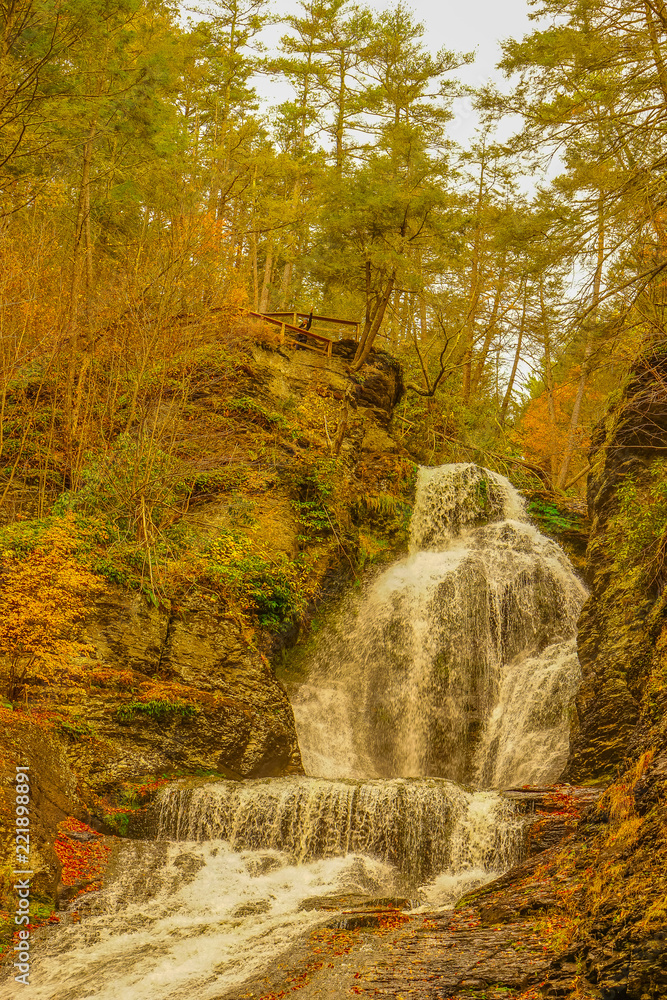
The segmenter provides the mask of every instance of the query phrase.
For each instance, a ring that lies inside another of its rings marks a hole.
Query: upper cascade
[[[455,463],[432,468],[422,467],[418,475],[415,506],[411,524],[410,551],[442,550],[448,547],[452,539],[466,530],[491,522],[506,520],[524,520],[526,516],[524,501],[508,480],[495,472],[471,463]]]
[[[412,528],[412,552],[370,580],[362,595],[352,595],[320,638],[308,678],[290,692],[304,765],[309,774],[330,778],[440,777],[485,788],[505,788],[518,784],[556,781],[567,759],[571,705],[582,678],[576,654],[576,623],[587,592],[561,548],[528,521],[522,500],[509,482],[498,474],[465,463],[420,470]]]

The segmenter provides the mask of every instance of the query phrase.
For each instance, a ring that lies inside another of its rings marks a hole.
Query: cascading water
[[[211,782],[188,780],[171,785],[159,798],[154,842],[121,844],[104,891],[88,897],[81,925],[62,929],[45,942],[31,972],[31,997],[65,1000],[184,1000],[196,995],[203,1000],[237,996],[239,984],[267,968],[324,918],[322,911],[377,897],[406,896],[433,908],[449,904],[462,893],[507,868],[520,855],[523,820],[495,788],[556,780],[568,753],[568,711],[580,679],[574,641],[576,621],[585,593],[561,550],[528,523],[521,499],[505,478],[465,463],[420,471],[409,554],[371,581],[361,599],[351,599],[320,641],[307,681],[290,690],[305,768],[310,777]]]
[[[470,464],[420,470],[409,554],[375,579],[361,601],[352,602],[319,645],[319,655],[307,682],[290,691],[306,772],[327,777],[439,776],[483,787],[499,787],[556,780],[566,760],[569,736],[569,708],[581,678],[574,646],[576,623],[586,592],[561,549],[527,522],[522,500],[506,479]]]
[[[163,794],[157,837],[181,840],[222,839],[238,850],[271,849],[283,851],[298,863],[353,854],[373,857],[392,866],[405,892],[415,894],[419,886],[451,866],[473,863],[499,871],[515,857],[520,843],[520,826],[511,806],[496,795],[487,795],[487,806],[492,822],[485,825],[486,837],[479,837],[478,822],[479,804],[473,795],[451,782],[437,779],[414,780],[398,779],[366,782],[336,781],[308,778],[285,778],[250,781],[242,784],[226,782],[185,787],[176,785]]]

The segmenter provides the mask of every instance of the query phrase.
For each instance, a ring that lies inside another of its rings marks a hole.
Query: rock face
[[[297,638],[300,618],[314,599],[344,586],[360,543],[360,530],[376,531],[391,543],[402,527],[363,501],[387,490],[387,481],[407,481],[410,466],[388,431],[394,406],[403,392],[400,368],[386,353],[374,352],[360,374],[348,370],[357,345],[350,341],[335,343],[331,360],[307,350],[284,351],[256,342],[245,327],[185,359],[175,358],[174,370],[159,393],[147,386],[138,435],[148,426],[156,439],[167,443],[177,473],[193,485],[187,504],[173,507],[183,539],[170,554],[176,569],[168,586],[159,587],[159,606],[143,597],[136,576],[104,574],[107,580],[128,580],[127,589],[110,582],[92,596],[81,636],[88,653],[62,671],[30,680],[30,687],[14,706],[0,704],[0,847],[7,858],[13,856],[14,773],[17,762],[31,767],[31,858],[35,901],[61,900],[61,866],[53,845],[59,823],[72,816],[100,831],[143,836],[145,809],[158,787],[177,776],[205,775],[237,780],[303,773],[292,708],[270,661]],[[319,495],[341,519],[332,526],[305,519]],[[10,909],[14,895],[9,867],[0,868],[0,910]]]
[[[590,984],[591,996],[603,1000],[657,1000],[667,995],[667,953],[664,934],[667,860],[667,635],[664,556],[667,533],[667,479],[663,457],[667,435],[667,353],[655,349],[640,358],[618,400],[594,435],[588,491],[591,530],[587,556],[591,593],[579,620],[579,655],[585,680],[576,700],[577,717],[564,779],[575,782],[613,781],[574,835],[569,856],[574,859],[578,925],[571,942],[550,968],[548,997],[574,996],[579,975]],[[567,867],[568,857],[559,855],[559,867]]]
[[[236,777],[259,777],[302,771],[291,708],[282,685],[277,681],[265,658],[250,646],[239,625],[228,611],[214,602],[207,606],[200,597],[187,600],[170,612],[150,606],[142,597],[113,587],[95,607],[86,630],[88,640],[96,647],[100,661],[128,674],[128,685],[138,686],[150,679],[178,684],[178,692],[194,694],[197,714],[132,711],[132,696],[100,692],[96,697],[89,695],[82,707],[97,744],[88,765],[100,788],[144,774],[154,774],[167,770],[210,770]]]
[[[234,609],[198,590],[164,608],[154,608],[138,595],[112,586],[93,608],[85,635],[96,649],[98,663],[129,674],[124,690],[100,691],[79,703],[93,735],[87,746],[87,769],[99,791],[148,773],[212,771],[241,779],[303,772],[292,711],[285,691]],[[373,353],[370,366],[358,379],[348,374],[347,363],[354,355],[355,342],[337,342],[332,360],[306,350],[286,354],[254,345],[244,390],[253,404],[272,412],[306,399],[302,436],[293,445],[297,463],[311,449],[328,445],[310,416],[319,401],[334,413],[347,408],[347,433],[343,436],[340,454],[343,466],[353,466],[363,457],[367,461],[377,453],[396,452],[396,445],[386,430],[402,389],[400,370],[388,355]],[[265,533],[267,553],[294,555],[299,530],[284,482],[278,475],[254,511]],[[184,456],[205,422],[207,411],[225,408],[225,391],[212,382],[193,393],[187,420],[175,416],[168,405],[154,416],[159,427],[168,424],[180,443]],[[197,706],[196,714],[132,710],[132,691],[151,682],[172,684]],[[184,520],[213,542],[225,524],[230,501],[217,499],[195,506]],[[205,446],[213,454],[219,447],[214,430]]]
[[[381,351],[372,352],[369,365],[355,378],[347,370],[356,350],[356,343],[351,340],[342,340],[333,344],[333,357],[329,360],[320,355],[307,351],[294,352],[290,358],[282,353],[254,347],[253,358],[262,384],[260,391],[267,403],[274,406],[293,398],[304,399],[313,392],[337,401],[341,404],[349,401],[347,417],[349,425],[348,434],[343,441],[341,453],[352,465],[363,453],[392,452],[398,451],[396,443],[387,430],[394,409],[403,394],[403,381],[400,367],[389,354]]]
[[[645,727],[641,711],[656,665],[654,652],[664,622],[664,601],[660,594],[660,583],[645,565],[651,552],[626,553],[624,562],[620,557],[637,520],[648,510],[655,509],[655,483],[661,467],[667,433],[667,355],[652,353],[640,360],[620,398],[595,432],[590,458],[592,467],[588,482],[588,498],[591,526],[587,557],[591,593],[579,621],[579,654],[584,680],[576,701],[577,716],[571,742],[571,754],[563,779],[576,783],[612,777],[628,751],[641,742]]]
[[[60,876],[60,864],[53,847],[53,832],[57,824],[73,813],[86,813],[78,793],[77,778],[70,765],[64,748],[56,733],[39,725],[27,714],[0,709],[0,759],[4,773],[0,793],[3,818],[14,815],[15,795],[14,777],[16,765],[28,765],[30,769],[30,868],[34,873],[31,882],[32,892],[37,899],[53,898]],[[0,822],[0,844],[7,867],[0,875],[0,886],[6,893],[12,881],[10,868],[21,867],[20,860],[13,864],[16,853],[15,837],[16,831],[10,823]]]
[[[137,591],[110,583],[92,597],[82,637],[90,652],[72,671],[35,681],[14,713],[0,707],[21,729],[25,758],[43,777],[37,811],[46,887],[57,879],[57,860],[50,847],[56,825],[69,814],[126,833],[114,817],[145,802],[143,788],[168,777],[206,773],[236,779],[303,773],[292,708],[269,660],[299,634],[295,606],[266,604],[264,621],[243,588],[254,571],[254,595],[277,595],[264,580],[272,568],[287,566],[286,582],[295,577],[308,557],[308,599],[326,592],[334,577],[346,578],[339,565],[355,554],[356,507],[346,484],[356,483],[357,497],[387,488],[383,481],[403,459],[388,429],[394,407],[403,392],[400,367],[384,352],[374,352],[360,374],[348,371],[356,346],[351,340],[335,343],[331,360],[307,350],[284,351],[256,342],[245,330],[194,359],[188,370],[187,405],[171,385],[153,397],[148,393],[142,418],[159,440],[169,441],[179,473],[196,480],[186,511],[178,511],[189,549],[178,549],[185,568],[170,589],[162,588],[159,608]],[[302,514],[312,503],[308,475],[315,486],[343,494],[338,506],[341,522],[334,527],[304,526]],[[208,577],[210,548],[234,537],[239,545],[216,550],[227,576],[219,587]],[[9,788],[16,757],[11,741],[0,759],[5,791]],[[236,564],[245,554],[247,566],[233,578]],[[47,733],[42,751],[39,732]]]

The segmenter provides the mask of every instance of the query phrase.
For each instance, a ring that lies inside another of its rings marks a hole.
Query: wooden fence
[[[334,338],[323,333],[305,329],[297,324],[300,319],[309,320],[310,314],[294,312],[260,313],[249,310],[248,315],[280,328],[279,339],[281,345],[287,345],[310,350],[331,358]],[[355,340],[358,339],[358,322],[327,317],[312,315],[312,321],[347,327],[354,327]]]

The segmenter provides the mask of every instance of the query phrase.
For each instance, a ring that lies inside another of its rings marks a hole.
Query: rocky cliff
[[[667,915],[667,600],[665,594],[665,549],[667,541],[667,352],[653,349],[640,358],[595,434],[592,445],[588,495],[591,529],[586,561],[592,591],[579,620],[579,652],[584,678],[576,703],[576,718],[565,779],[577,783],[608,783],[605,792],[554,859],[552,882],[570,884],[570,893],[557,915],[571,920],[571,930],[550,970],[545,996],[582,996],[612,1000],[657,1000],[667,995],[667,949],[664,938]]]
[[[596,428],[590,458],[592,468],[588,481],[588,503],[592,523],[586,563],[592,590],[579,622],[579,656],[585,678],[577,699],[577,711],[570,758],[564,777],[574,783],[613,777],[625,757],[652,746],[663,730],[667,709],[664,649],[667,638],[664,563],[667,523],[665,450],[667,446],[667,354],[652,352],[639,361],[604,421]]]

